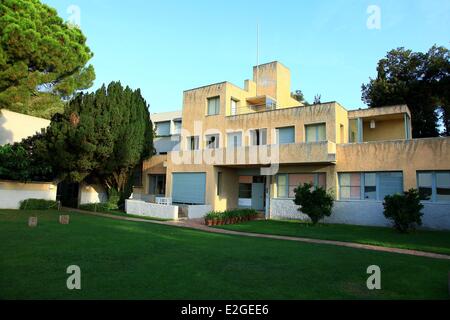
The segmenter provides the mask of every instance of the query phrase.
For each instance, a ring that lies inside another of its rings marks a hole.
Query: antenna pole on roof
[[[258,96],[258,91],[259,73],[259,24],[257,21],[256,28],[256,96]]]

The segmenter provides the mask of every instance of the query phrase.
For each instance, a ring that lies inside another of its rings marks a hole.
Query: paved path
[[[74,209],[64,209],[62,210],[72,211],[119,220],[150,223],[164,225],[187,228],[194,229],[206,232],[221,234],[243,236],[249,237],[282,240],[316,244],[323,244],[339,246],[360,249],[376,251],[402,254],[440,259],[450,260],[450,255],[441,254],[421,251],[406,249],[394,248],[348,242],[316,239],[284,236],[235,231],[208,227],[204,224],[203,219],[184,220],[176,221],[162,221],[145,219],[132,217],[128,217],[87,211]]]

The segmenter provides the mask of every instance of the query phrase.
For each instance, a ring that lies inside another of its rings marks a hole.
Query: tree
[[[134,168],[140,165],[143,160],[151,155],[153,148],[153,136],[148,107],[139,90],[132,91],[129,87],[123,88],[119,82],[112,82],[107,88],[103,86],[94,93],[84,94],[80,93],[67,105],[63,114],[58,114],[54,116],[44,138],[38,141],[37,152],[49,162],[60,179],[75,182],[98,182],[104,185],[111,197],[125,197],[124,193],[131,174]]]
[[[49,118],[56,112],[63,112],[64,102],[76,92],[91,87],[95,78],[94,67],[85,65],[94,56],[86,44],[86,39],[80,30],[65,23],[57,14],[55,10],[43,4],[38,0],[2,0],[0,4],[0,109],[5,108],[22,113]]]
[[[378,107],[390,105],[407,104],[411,111],[412,119],[413,137],[433,137],[439,135],[440,120],[443,126],[443,135],[450,135],[450,51],[443,47],[433,46],[427,53],[415,52],[401,48],[395,49],[388,52],[386,57],[378,62],[376,79],[370,79],[369,84],[362,84],[362,100],[371,107]]]
[[[332,212],[332,208],[334,203],[334,199],[332,195],[327,193],[326,190],[320,187],[315,187],[311,184],[305,183],[304,185],[300,186],[295,189],[295,198],[294,203],[299,206],[299,211],[309,216],[314,226],[322,219],[327,216],[330,216]]]
[[[403,233],[409,232],[414,229],[416,225],[422,225],[421,217],[423,216],[422,210],[424,206],[420,201],[420,196],[418,190],[414,189],[410,189],[409,191],[399,194],[389,195],[385,197],[383,205],[384,207],[384,216],[394,222],[394,228]]]
[[[306,100],[302,91],[300,90],[296,90],[296,91],[291,93],[291,97],[301,103],[305,105],[309,105],[309,104]]]

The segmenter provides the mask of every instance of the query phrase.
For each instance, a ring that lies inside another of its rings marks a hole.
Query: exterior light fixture
[[[376,128],[376,124],[375,120],[371,120],[370,123],[370,127],[371,129],[375,129]]]

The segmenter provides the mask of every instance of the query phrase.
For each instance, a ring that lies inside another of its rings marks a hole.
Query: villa
[[[333,214],[328,220],[332,222],[377,225],[387,225],[382,213],[384,196],[417,187],[424,197],[424,227],[450,229],[450,138],[412,139],[411,115],[407,105],[400,105],[366,109],[348,110],[337,102],[304,105],[291,97],[290,70],[278,61],[253,67],[253,80],[246,80],[243,89],[227,81],[184,91],[182,112],[154,114],[152,118],[156,128],[157,137],[155,143],[157,154],[143,164],[142,187],[135,187],[135,195],[152,202],[157,198],[164,198],[173,205],[193,207],[188,218],[198,218],[210,210],[220,211],[240,207],[253,208],[265,214],[266,218],[304,218],[293,203],[294,189],[300,184],[308,182],[325,188],[335,195],[336,201]]]

